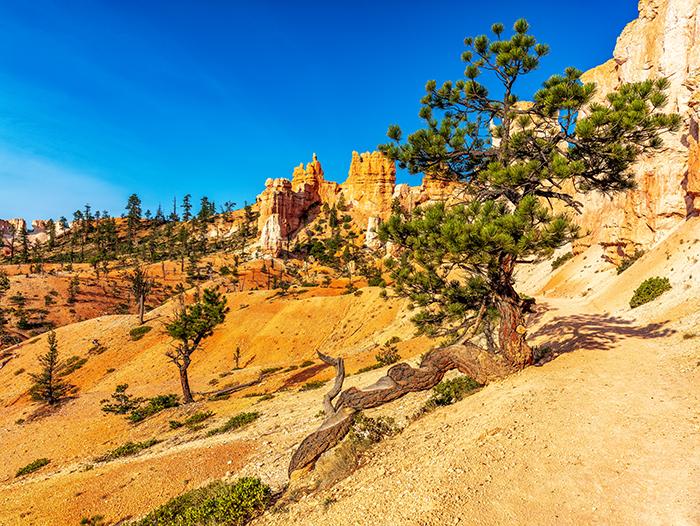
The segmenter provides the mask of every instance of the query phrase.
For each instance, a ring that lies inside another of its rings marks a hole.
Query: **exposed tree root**
[[[516,370],[502,357],[488,352],[470,343],[454,345],[432,351],[422,361],[418,369],[402,362],[388,369],[386,376],[381,378],[374,384],[362,389],[352,387],[342,392],[334,406],[333,400],[339,393],[345,377],[343,360],[318,353],[320,358],[325,362],[336,367],[336,378],[333,388],[324,398],[324,409],[326,413],[326,419],[316,431],[304,439],[293,455],[289,467],[289,473],[312,464],[323,453],[341,441],[349,431],[355,414],[362,410],[377,407],[397,399],[409,393],[430,389],[439,383],[448,371],[455,369],[483,384],[503,377]]]

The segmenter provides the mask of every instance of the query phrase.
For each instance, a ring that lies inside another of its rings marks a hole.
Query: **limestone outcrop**
[[[641,0],[639,4],[640,17],[628,25],[618,39],[612,60],[584,74],[584,81],[597,83],[600,97],[624,83],[641,81],[652,78],[666,77],[670,83],[667,111],[677,112],[684,118],[681,132],[665,136],[666,151],[641,159],[634,169],[637,188],[611,199],[601,195],[587,195],[584,200],[584,212],[579,219],[584,235],[574,246],[576,253],[595,243],[605,247],[606,258],[614,262],[638,248],[649,248],[662,240],[677,226],[700,209],[700,151],[698,145],[698,131],[700,120],[700,0]]]

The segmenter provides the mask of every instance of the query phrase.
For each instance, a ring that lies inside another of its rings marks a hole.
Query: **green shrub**
[[[231,526],[242,526],[263,512],[271,500],[271,489],[256,478],[244,477],[233,483],[218,481],[201,488],[190,491],[173,499],[150,513],[142,519],[136,522],[134,526],[201,526],[208,525]]]
[[[149,448],[159,443],[161,441],[154,438],[141,442],[128,442],[118,447],[104,455],[95,459],[99,462],[107,462],[118,458],[135,455],[136,453]]]
[[[625,256],[622,260],[620,264],[617,268],[617,274],[619,275],[630,267],[639,259],[646,253],[642,250],[636,250],[635,253],[629,256]]]
[[[371,365],[363,367],[358,370],[356,374],[358,374],[378,369],[384,366],[380,363],[376,363]]]
[[[433,393],[427,404],[429,406],[443,406],[450,405],[462,399],[466,395],[482,386],[479,383],[467,376],[461,376],[450,380],[443,380],[433,388]]]
[[[36,471],[50,463],[50,460],[46,458],[41,458],[36,460],[21,468],[16,472],[15,477],[19,477]]]
[[[630,301],[630,307],[635,308],[654,300],[672,288],[668,278],[656,277],[651,277],[642,282],[638,288],[635,291]]]
[[[95,515],[88,517],[83,517],[80,522],[80,526],[109,526],[109,523],[105,522],[104,516],[100,515]]]
[[[372,418],[366,416],[362,413],[358,413],[355,417],[349,435],[350,440],[367,445],[380,442],[383,438],[397,434],[400,430],[397,426],[393,418],[385,417]]]
[[[314,361],[310,360],[304,360],[300,365],[301,368],[307,367],[313,365],[314,365]]]
[[[304,384],[300,389],[300,391],[305,391],[314,390],[320,388],[324,385],[325,385],[326,381],[317,380],[315,381],[311,381]]]
[[[283,369],[283,367],[271,367],[269,368],[265,368],[261,370],[261,375],[266,375],[273,374]]]
[[[192,430],[200,428],[199,424],[214,416],[215,413],[211,411],[201,411],[195,413],[186,419],[182,422],[174,420],[170,420],[169,423],[171,429],[176,429],[182,427],[187,427]]]
[[[395,363],[400,360],[400,356],[397,347],[393,344],[395,344],[397,340],[400,341],[399,339],[395,337],[397,339],[392,339],[386,342],[383,347],[375,356],[376,362],[381,366],[390,365]]]
[[[112,402],[106,399],[101,400],[102,411],[107,413],[122,414],[127,414],[139,407],[145,399],[137,397],[136,398],[126,392],[129,384],[120,384],[116,386],[114,393],[111,396]]]
[[[552,270],[555,270],[560,267],[568,261],[574,257],[574,255],[572,252],[568,252],[556,258],[551,264]]]
[[[211,436],[235,430],[241,428],[258,419],[260,416],[260,412],[244,412],[230,418],[226,423],[219,427],[211,430],[207,433],[207,436]]]
[[[142,325],[134,328],[130,330],[129,334],[132,341],[137,341],[143,338],[152,328],[146,325]]]
[[[179,397],[175,394],[168,394],[166,395],[161,395],[148,399],[146,403],[132,410],[127,419],[133,423],[137,423],[157,413],[166,409],[179,406]]]
[[[82,358],[78,356],[72,356],[66,360],[60,372],[60,376],[67,376],[84,366],[87,361],[87,358]]]
[[[384,279],[380,276],[373,276],[368,279],[368,286],[377,287],[386,287],[386,283]]]

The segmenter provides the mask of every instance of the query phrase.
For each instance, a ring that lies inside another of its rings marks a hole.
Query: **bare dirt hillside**
[[[601,314],[582,303],[554,300],[538,335],[544,342],[556,337],[567,343],[560,350],[572,350],[550,362],[487,387],[462,402],[427,415],[374,450],[368,464],[330,490],[305,499],[276,514],[267,514],[255,524],[358,524],[450,525],[454,524],[700,524],[700,345],[669,325],[639,324],[628,318]]]
[[[334,486],[266,513],[257,524],[534,524],[700,524],[700,315],[696,307],[700,289],[695,280],[700,251],[693,235],[697,220],[692,220],[620,275],[593,247],[553,272],[549,261],[522,273],[520,289],[537,297],[538,306],[529,335],[547,358],[538,366],[487,387],[459,403],[413,419],[430,394],[417,392],[369,413],[394,417],[404,430],[374,447],[359,470]],[[79,396],[51,414],[39,414],[27,394],[29,378],[46,346],[46,336],[37,336],[14,348],[0,371],[0,436],[4,462],[0,464],[0,525],[70,525],[98,513],[113,521],[141,515],[182,492],[221,477],[257,476],[277,490],[286,487],[289,458],[300,441],[320,424],[323,389],[302,389],[307,382],[330,379],[334,372],[314,358],[316,350],[346,357],[350,374],[373,362],[380,345],[396,336],[402,358],[415,360],[436,342],[414,336],[407,302],[383,298],[380,289],[365,288],[352,295],[334,287],[298,289],[287,295],[265,290],[228,293],[230,314],[194,357],[190,379],[198,401],[191,406],[169,409],[136,425],[100,410],[100,400],[108,398],[118,384],[128,383],[130,392],[143,397],[180,392],[175,368],[164,356],[170,344],[161,327],[173,308],[171,302],[147,314],[147,324],[152,330],[135,342],[129,332],[138,324],[134,315],[104,316],[57,328],[61,356],[87,358],[85,364],[68,377],[80,389]],[[628,298],[643,279],[657,275],[670,277],[672,289],[653,303],[631,310]],[[259,411],[260,418],[241,430],[208,437],[206,432],[242,411]],[[161,440],[140,454],[105,463],[97,458],[128,441]],[[198,411],[215,412],[200,430],[170,429],[169,420],[182,420]],[[345,387],[368,385],[385,373],[386,368],[348,376]],[[44,456],[51,463],[29,476],[15,477],[17,469]],[[254,381],[225,400],[208,401],[210,393]],[[241,348],[241,370],[233,370],[235,348]],[[95,338],[107,349],[98,354],[89,352]]]

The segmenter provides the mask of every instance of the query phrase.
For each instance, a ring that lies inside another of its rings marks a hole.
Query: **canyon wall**
[[[666,151],[641,159],[634,169],[637,189],[610,198],[597,194],[586,195],[584,211],[579,219],[584,236],[574,246],[574,252],[580,252],[592,244],[601,244],[609,261],[617,262],[625,254],[650,247],[662,240],[676,227],[700,209],[700,152],[698,148],[698,124],[700,120],[700,0],[642,0],[639,4],[640,17],[626,27],[618,39],[612,60],[584,74],[584,81],[597,83],[599,98],[623,83],[665,77],[670,81],[668,106],[664,110],[678,113],[684,118],[680,132],[665,136]]]

